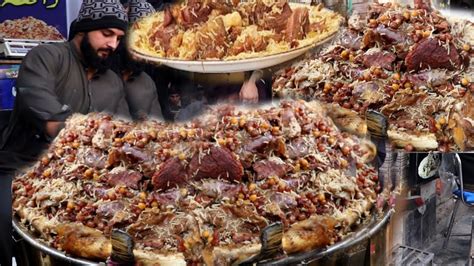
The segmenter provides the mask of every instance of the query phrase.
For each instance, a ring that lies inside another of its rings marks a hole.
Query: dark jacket
[[[147,117],[158,119],[162,121],[163,117],[160,104],[158,100],[158,96],[156,87],[155,83],[147,73],[142,72],[137,75],[130,77],[128,81],[125,82],[125,89],[127,102],[129,106],[131,115],[133,119],[141,119]]]
[[[72,43],[66,42],[39,46],[31,50],[24,59],[22,63],[16,85],[17,91],[15,106],[8,125],[0,136],[0,172],[12,172],[36,160],[41,153],[47,148],[50,141],[45,131],[46,121],[65,121],[72,113],[106,112],[129,117],[129,113],[122,81],[114,72],[108,70],[103,73],[95,75],[91,80],[87,80],[86,68],[79,56],[78,52]]]

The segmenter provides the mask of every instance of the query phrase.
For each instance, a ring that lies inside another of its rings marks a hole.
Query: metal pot
[[[263,261],[258,264],[265,265],[293,265],[297,264],[302,265],[340,265],[341,261],[351,265],[362,265],[367,264],[368,243],[377,233],[383,233],[383,229],[387,226],[394,211],[393,209],[388,209],[381,215],[375,215],[367,222],[345,239],[325,249],[320,249],[309,252],[296,255],[292,255],[278,260],[268,261]],[[17,219],[13,219],[13,225],[14,229],[22,239],[16,240],[19,252],[17,260],[20,265],[94,265],[105,265],[104,263],[95,262],[83,259],[74,258],[49,246],[41,240],[36,237],[24,226],[17,220]],[[382,249],[383,254],[386,251]]]
[[[13,220],[13,227],[15,231],[14,238],[17,247],[16,248],[15,256],[18,265],[34,266],[41,265],[49,265],[53,266],[58,265],[105,265],[104,263],[100,263],[68,256],[68,255],[49,246],[41,240],[36,237],[22,224],[15,218]]]

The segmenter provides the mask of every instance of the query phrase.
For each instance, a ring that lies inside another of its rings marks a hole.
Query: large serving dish
[[[300,56],[312,49],[329,42],[336,34],[335,32],[325,39],[321,41],[293,50],[263,57],[238,60],[221,61],[223,60],[212,60],[192,61],[166,58],[162,57],[157,57],[145,54],[135,50],[131,53],[137,58],[150,62],[161,64],[175,69],[192,72],[205,73],[229,73],[250,71],[272,67],[287,62]]]
[[[381,214],[374,214],[374,216],[343,240],[325,249],[320,249],[296,255],[294,255],[275,260],[262,261],[261,265],[289,265],[297,263],[305,265],[315,261],[324,257],[329,257],[336,253],[346,250],[359,244],[366,240],[370,239],[375,235],[385,229],[389,222],[395,210],[388,208]],[[13,220],[13,228],[35,251],[40,252],[53,258],[54,260],[74,265],[104,265],[104,262],[96,262],[88,260],[75,258],[67,255],[63,252],[50,247],[38,238],[15,218]]]
[[[165,65],[180,70],[204,73],[225,73],[249,71],[270,67],[289,61],[330,40],[338,31],[343,20],[342,16],[326,8],[311,6],[307,4],[293,3],[289,2],[289,7],[293,10],[304,8],[309,11],[308,23],[323,25],[321,29],[315,30],[308,27],[303,38],[294,39],[290,41],[285,39],[285,31],[279,33],[275,30],[263,29],[259,26],[258,30],[249,29],[257,25],[246,21],[244,17],[240,18],[240,6],[235,8],[228,14],[215,17],[210,16],[207,23],[218,18],[222,17],[224,21],[234,21],[233,15],[239,16],[240,26],[233,26],[234,24],[225,22],[226,26],[226,38],[230,35],[233,28],[237,27],[242,32],[236,40],[228,40],[224,47],[229,47],[223,56],[211,57],[196,55],[193,51],[198,47],[207,47],[199,41],[198,33],[207,29],[201,25],[191,29],[179,27],[172,36],[183,34],[181,44],[174,46],[178,52],[169,54],[161,44],[156,46],[160,41],[149,39],[160,35],[157,28],[162,27],[164,32],[171,26],[161,26],[167,21],[165,11],[154,14],[138,21],[132,28],[129,40],[130,50],[136,58]],[[243,46],[247,46],[247,41],[242,41],[250,36],[253,38],[257,36],[266,40],[266,47],[262,50],[256,50],[247,48],[235,54],[229,52],[235,43],[244,42]],[[270,36],[284,36],[276,39]],[[229,16],[233,18],[225,19]],[[214,40],[210,44],[214,45]]]

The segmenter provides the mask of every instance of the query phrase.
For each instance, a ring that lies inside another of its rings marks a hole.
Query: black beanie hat
[[[75,23],[74,28],[75,33],[80,32],[87,32],[107,28],[115,28],[126,31],[128,24],[128,17],[122,5],[119,0],[84,0]]]
[[[130,24],[135,22],[142,17],[144,17],[151,14],[155,12],[155,10],[152,5],[144,0],[130,0],[129,3],[129,11],[128,15]]]

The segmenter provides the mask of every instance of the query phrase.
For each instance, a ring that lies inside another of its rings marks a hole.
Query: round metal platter
[[[38,250],[54,258],[62,260],[71,264],[86,265],[103,265],[105,264],[92,261],[71,257],[66,254],[51,247],[42,240],[33,235],[24,225],[19,222],[17,218],[13,218],[12,224],[15,231],[27,242],[33,247]]]
[[[378,215],[374,214],[369,220],[369,221],[361,225],[360,228],[353,232],[341,241],[325,249],[318,249],[308,252],[289,256],[278,260],[270,261],[265,261],[258,264],[265,265],[291,265],[296,263],[299,264],[308,264],[311,262],[330,255],[358,244],[361,242],[370,238],[386,226],[395,210],[390,208],[384,211],[383,215]],[[83,265],[105,265],[102,263],[71,257],[66,254],[51,247],[35,236],[23,225],[15,218],[13,220],[13,227],[18,234],[26,241],[35,248],[42,252],[55,258],[63,260],[71,263]]]
[[[144,54],[134,50],[130,51],[136,58],[151,62],[162,64],[172,68],[191,72],[206,73],[229,73],[251,71],[270,67],[287,62],[304,54],[311,49],[321,45],[331,40],[337,33],[337,32],[325,39],[315,43],[297,49],[262,57],[251,58],[239,60],[209,60],[195,61],[172,59],[161,57],[156,57]]]

